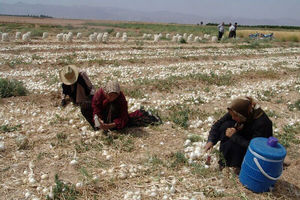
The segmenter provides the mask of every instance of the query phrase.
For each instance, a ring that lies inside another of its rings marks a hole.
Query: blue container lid
[[[274,144],[274,138],[272,137],[270,137],[270,139],[262,137],[257,137],[253,139],[252,139],[249,146],[253,151],[264,157],[268,159],[277,160],[283,160],[286,155],[286,150],[282,145],[278,143]]]

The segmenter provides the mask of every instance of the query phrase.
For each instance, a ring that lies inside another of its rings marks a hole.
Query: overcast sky
[[[67,5],[81,5],[107,7],[115,7],[135,10],[144,11],[169,11],[196,15],[205,17],[206,16],[210,17],[215,16],[222,16],[261,19],[259,18],[272,19],[288,18],[300,20],[300,0],[47,0],[49,1],[41,0],[0,0],[0,2],[13,4],[12,3],[20,2],[38,4]]]

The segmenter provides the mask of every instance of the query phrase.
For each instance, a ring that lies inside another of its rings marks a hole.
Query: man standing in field
[[[229,36],[227,37],[232,38],[233,37],[235,29],[235,26],[233,24],[229,23]]]
[[[218,32],[219,30],[218,37],[219,42],[220,41],[224,33],[224,22],[221,23],[223,24],[219,24],[218,27]]]
[[[236,33],[237,27],[237,23],[236,21],[234,25],[233,38],[236,38]]]

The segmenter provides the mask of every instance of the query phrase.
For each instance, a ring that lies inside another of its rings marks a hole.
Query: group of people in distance
[[[61,105],[64,106],[68,103],[68,97],[74,104],[79,106],[82,114],[92,127],[96,130],[101,129],[105,131],[112,130],[119,130],[132,125],[139,125],[137,122],[143,121],[145,116],[147,122],[159,121],[156,117],[151,116],[142,110],[138,110],[129,114],[126,98],[121,90],[118,81],[109,81],[106,85],[95,92],[95,88],[84,71],[79,71],[75,65],[70,65],[64,67],[60,72],[60,78],[62,82],[62,98]],[[240,167],[251,139],[255,137],[268,137],[272,136],[272,122],[252,97],[240,97],[233,100],[231,104],[227,108],[227,112],[223,117],[213,124],[209,133],[207,144],[205,146],[205,151],[210,151],[220,140],[220,151],[224,159],[220,159],[219,163],[220,167],[228,166],[235,167]]]
[[[233,24],[229,23],[229,33],[228,38],[236,38],[237,23]],[[222,40],[221,39],[224,34],[225,29],[224,28],[225,24],[223,21],[222,23],[218,25],[218,40]]]

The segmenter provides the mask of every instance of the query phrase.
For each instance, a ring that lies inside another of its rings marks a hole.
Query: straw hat
[[[110,81],[105,85],[104,90],[107,94],[111,93],[115,93],[119,94],[120,92],[120,86],[118,82],[116,81]]]
[[[65,66],[60,72],[60,79],[63,83],[67,85],[71,85],[75,83],[76,82],[78,78],[79,72],[76,66],[74,65],[67,65],[69,66]]]

